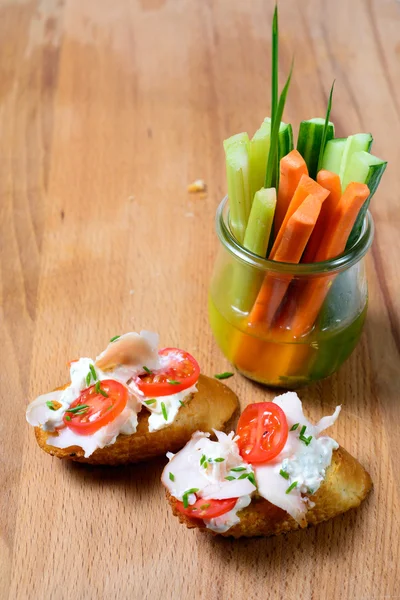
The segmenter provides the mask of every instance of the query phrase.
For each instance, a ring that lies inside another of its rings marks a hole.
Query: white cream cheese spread
[[[173,497],[181,501],[186,491],[194,489],[198,491],[188,495],[188,505],[194,504],[197,498],[217,500],[231,498],[238,498],[234,508],[221,516],[203,521],[207,527],[221,533],[226,531],[241,520],[237,512],[249,505],[252,496],[256,492],[270,502],[284,510],[303,526],[307,525],[305,515],[311,505],[309,497],[317,491],[325,477],[326,470],[331,463],[333,450],[338,448],[337,442],[330,437],[320,435],[326,428],[334,424],[340,412],[340,407],[337,407],[333,415],[321,419],[316,425],[312,425],[304,415],[301,402],[296,393],[290,392],[277,397],[273,400],[284,412],[287,420],[289,432],[284,448],[274,459],[262,464],[248,464],[241,458],[234,432],[228,435],[216,431],[217,441],[211,441],[208,434],[197,432],[183,449],[175,455],[171,454],[167,455],[170,460],[162,475],[162,481]]]
[[[120,434],[129,435],[136,433],[138,420],[137,416],[144,406],[151,414],[149,420],[149,431],[154,432],[173,423],[181,407],[197,389],[195,385],[173,394],[162,396],[146,397],[139,389],[135,383],[136,378],[148,371],[156,372],[167,366],[168,357],[158,354],[158,335],[151,332],[143,331],[139,334],[132,332],[119,336],[117,340],[110,342],[106,349],[94,361],[90,358],[81,358],[70,365],[70,384],[64,389],[41,395],[29,404],[26,413],[28,423],[55,434],[48,437],[46,443],[59,448],[78,446],[84,450],[85,457],[89,457],[95,450],[113,444]],[[95,372],[96,381],[114,380],[125,386],[128,391],[128,399],[125,407],[116,418],[90,435],[80,435],[64,424],[64,416],[70,407],[80,396],[82,392],[95,382],[90,377],[91,370]]]

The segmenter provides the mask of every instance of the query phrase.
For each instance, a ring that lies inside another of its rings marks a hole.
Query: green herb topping
[[[217,463],[225,461],[225,459],[221,457],[217,458],[216,459],[215,457],[214,462],[218,462]]]
[[[46,401],[46,404],[47,406],[50,410],[54,411],[57,409],[54,406],[53,401]]]
[[[229,476],[231,475],[225,477],[225,479],[229,481],[231,481],[237,479],[233,476]]]
[[[71,421],[71,417],[68,415],[66,415],[65,418],[66,421]]]
[[[110,343],[114,342],[115,341],[121,337],[120,335],[117,335],[115,336],[110,339]]]
[[[289,479],[289,475],[286,471],[285,472],[282,468],[279,473],[284,479],[288,480]]]
[[[84,405],[77,405],[76,407],[67,409],[66,412],[72,413],[73,414],[82,413],[86,411],[89,407],[90,406],[86,405],[82,404]]]
[[[216,374],[214,376],[215,378],[221,380],[227,379],[233,376],[235,374],[231,372],[222,372],[224,373]]]
[[[200,460],[200,466],[202,466],[206,460],[206,456],[203,454]]]
[[[180,385],[181,383],[180,381],[172,380],[168,380],[168,383],[172,385]]]
[[[198,492],[200,490],[197,488],[191,488],[184,493],[182,497],[183,504],[185,508],[188,508],[189,504],[188,500],[188,496],[191,494],[194,494]]]
[[[155,403],[156,403],[156,399],[149,399],[151,400],[146,400],[143,402],[147,405],[151,405]]]
[[[229,469],[234,472],[238,472],[245,471],[246,469],[246,467],[237,467]]]
[[[149,375],[153,374],[152,373],[152,372],[148,367],[144,366],[142,367],[145,372]]]
[[[313,436],[305,437],[304,434],[306,430],[307,427],[304,425],[301,429],[299,437],[300,440],[304,442],[307,446],[309,445],[311,441]]]
[[[288,494],[295,488],[297,487],[297,483],[299,482],[296,481],[292,483],[287,489],[285,493]]]
[[[290,429],[290,431],[294,431],[299,427],[299,423],[297,423],[293,425]]]
[[[163,416],[166,421],[168,420],[168,415],[166,407],[164,402],[161,402],[161,408]]]
[[[94,367],[91,363],[89,367],[90,371],[90,372],[93,378],[93,381],[96,381],[97,379],[97,375]]]
[[[173,482],[175,481],[175,477],[172,472],[169,472],[169,479]]]
[[[200,506],[201,511],[202,510],[205,510],[209,508],[211,506],[210,503],[207,503]]]
[[[257,487],[257,484],[255,479],[254,472],[253,474],[252,472],[248,474],[248,478],[251,483],[256,487]]]
[[[86,380],[86,385],[88,386],[90,385],[91,377],[91,372],[89,372],[86,377],[85,382]]]
[[[183,406],[184,406],[184,402],[180,400],[179,401],[180,405]]]

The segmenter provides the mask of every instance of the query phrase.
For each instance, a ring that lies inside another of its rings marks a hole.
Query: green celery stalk
[[[226,165],[229,203],[230,209],[230,225],[233,233],[239,243],[243,243],[245,231],[251,207],[249,180],[249,139],[247,133],[242,133],[231,137],[224,141],[224,146],[226,158]]]
[[[255,133],[250,142],[249,150],[250,162],[250,190],[251,198],[254,198],[255,193],[262,188],[264,184],[268,158],[270,147],[271,119],[265,118],[259,129]],[[278,164],[282,157],[289,153],[293,148],[293,134],[291,125],[281,122],[279,127],[278,142],[279,146],[278,151]],[[273,181],[272,186],[276,183]]]
[[[244,247],[259,256],[264,258],[266,256],[276,205],[276,192],[275,188],[266,189],[262,188],[255,194],[244,238]]]
[[[256,192],[253,203],[246,230],[243,244],[246,249],[263,258],[266,256],[276,205],[276,192],[275,188],[266,189],[262,188]],[[264,278],[264,274],[256,268],[252,268],[245,264],[236,264],[233,272],[231,293],[234,305],[241,311],[245,313],[249,312],[253,306],[256,299]]]

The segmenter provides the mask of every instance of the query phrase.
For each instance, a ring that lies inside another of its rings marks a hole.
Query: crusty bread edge
[[[370,476],[357,460],[340,446],[333,454],[331,465],[327,470],[325,479],[316,493],[310,497],[315,506],[309,509],[306,514],[307,526],[316,525],[334,517],[353,508],[357,508],[366,497],[372,488],[372,481]],[[215,532],[207,528],[202,520],[191,518],[180,513],[176,507],[177,500],[166,490],[166,495],[172,509],[173,514],[189,529],[196,528],[214,535],[221,535],[225,537],[266,537],[294,531],[300,528],[299,524],[283,510],[275,506],[260,496],[254,496],[250,505],[237,513],[241,521],[222,534]]]
[[[77,462],[102,465],[118,465],[139,462],[163,455],[168,451],[175,452],[182,448],[197,430],[212,432],[212,429],[222,429],[239,407],[238,398],[232,390],[221,382],[201,374],[197,386],[199,391],[194,393],[181,409],[173,423],[163,429],[150,433],[148,429],[149,412],[143,409],[138,415],[138,425],[136,433],[131,435],[119,435],[115,443],[97,450],[90,456],[85,458],[82,448],[75,446],[67,448],[57,448],[46,443],[48,437],[54,434],[45,431],[39,427],[35,427],[35,434],[38,445],[47,453],[60,459],[71,460]]]

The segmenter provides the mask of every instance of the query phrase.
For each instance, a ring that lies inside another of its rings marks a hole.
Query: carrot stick
[[[306,163],[300,153],[296,150],[293,150],[281,159],[280,164],[280,174],[278,194],[274,223],[274,237],[278,234],[288,209],[291,200],[295,192],[302,175],[308,175],[308,171]]]
[[[369,193],[368,185],[353,182],[348,185],[335,210],[314,259],[319,262],[333,258],[341,254],[345,249],[347,241],[359,212]],[[310,281],[305,285],[297,299],[297,309],[290,326],[291,331],[294,336],[304,335],[313,326],[327,294],[334,279],[334,275],[329,277],[320,277]]]
[[[330,192],[322,207],[318,220],[308,243],[301,262],[309,263],[314,262],[317,251],[320,246],[329,225],[330,221],[342,194],[340,177],[335,173],[324,170],[320,170],[317,175],[317,182],[324,188]]]
[[[323,201],[322,194],[317,195],[309,195],[289,219],[280,243],[276,251],[274,260],[278,262],[299,263],[299,262],[319,216]],[[291,276],[282,277],[278,277],[274,274],[267,274],[250,315],[250,320],[251,324],[260,323],[264,325],[270,325],[277,310],[284,296],[292,278]]]
[[[315,322],[335,277],[331,275],[326,275],[304,282],[297,282],[298,289],[294,292],[295,296],[279,316],[274,325],[277,340],[285,332],[289,334],[293,343],[284,344],[280,347],[275,344],[269,344],[258,348],[257,358],[253,358],[252,367],[255,372],[268,372],[267,379],[278,384],[283,382],[285,377],[293,377],[298,378],[305,361],[312,360],[313,350],[308,344],[294,343],[293,337],[299,337],[306,334],[311,329]],[[363,204],[369,193],[368,187],[364,184],[352,183],[347,186],[334,211],[329,225],[316,255],[316,260],[327,260],[341,254],[345,249],[346,244],[354,223]],[[296,311],[293,316],[293,306]]]
[[[329,194],[329,192],[323,188],[316,182],[306,175],[302,175],[294,194],[291,200],[287,211],[272,248],[269,258],[275,260],[275,254],[280,245],[289,220],[308,196],[311,195],[316,196],[321,198],[321,204]]]

